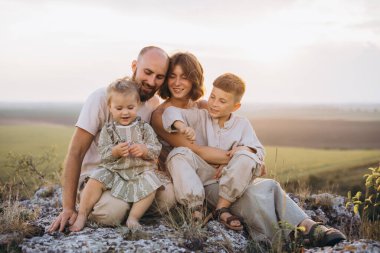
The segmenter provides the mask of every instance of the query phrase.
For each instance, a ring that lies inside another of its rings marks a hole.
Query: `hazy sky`
[[[380,1],[376,0],[312,0],[302,1],[284,0],[272,1],[250,0],[246,1],[156,0],[133,1],[123,0],[106,1],[52,0],[0,0],[0,101],[68,101],[83,102],[95,88],[107,85],[116,78],[131,74],[130,65],[142,47],[149,45],[158,45],[170,54],[179,51],[189,51],[195,54],[201,62],[205,70],[207,95],[211,88],[212,81],[223,72],[232,72],[241,76],[247,83],[247,91],[243,102],[292,103],[367,103],[380,102]]]

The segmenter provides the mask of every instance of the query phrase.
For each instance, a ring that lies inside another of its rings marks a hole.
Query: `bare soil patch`
[[[332,120],[310,120],[288,119],[255,119],[251,121],[257,134],[263,145],[280,146],[290,146],[294,147],[344,149],[375,149],[380,148],[380,121],[354,121]]]

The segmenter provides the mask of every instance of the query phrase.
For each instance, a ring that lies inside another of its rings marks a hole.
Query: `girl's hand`
[[[127,157],[129,154],[129,146],[127,142],[123,142],[118,144],[112,148],[112,155],[117,158],[120,157]]]
[[[147,155],[148,154],[148,150],[145,144],[134,144],[130,145],[128,150],[131,155],[135,157],[143,157]]]

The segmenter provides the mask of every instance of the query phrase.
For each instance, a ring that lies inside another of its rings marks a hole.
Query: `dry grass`
[[[1,203],[0,208],[1,215],[0,216],[0,224],[2,224],[0,227],[0,234],[10,233],[17,232],[21,234],[20,239],[24,237],[35,233],[35,226],[31,225],[31,222],[37,218],[39,214],[39,210],[31,210],[21,205],[17,199],[13,201],[10,197],[7,201]]]
[[[360,237],[364,239],[370,239],[380,241],[380,220],[371,220],[373,221],[364,218],[362,221],[362,224],[360,228]]]

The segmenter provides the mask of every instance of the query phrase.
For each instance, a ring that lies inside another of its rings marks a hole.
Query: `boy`
[[[208,109],[190,109],[186,110],[173,107],[167,108],[162,116],[164,128],[169,132],[179,131],[184,134],[190,139],[196,138],[197,144],[229,150],[228,154],[231,158],[228,164],[221,168],[216,169],[187,148],[175,148],[169,155],[167,159],[167,166],[173,180],[177,201],[187,204],[194,209],[202,205],[205,198],[203,186],[214,182],[219,177],[219,197],[214,216],[227,227],[234,230],[242,230],[243,226],[239,218],[230,214],[229,208],[234,201],[242,195],[254,176],[260,176],[264,173],[264,149],[248,120],[233,113],[241,107],[240,102],[245,90],[245,82],[234,74],[227,73],[218,77],[213,84],[213,89],[208,100]]]

